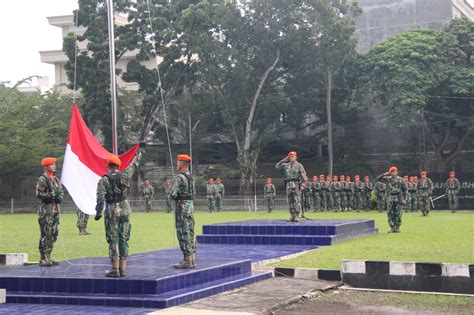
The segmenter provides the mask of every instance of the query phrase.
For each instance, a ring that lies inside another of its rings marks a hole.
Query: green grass
[[[414,213],[406,213],[403,217],[402,234],[387,234],[386,215],[372,212],[354,213],[311,213],[307,215],[312,218],[363,219],[375,219],[376,225],[380,230],[380,234],[321,248],[294,259],[278,263],[281,267],[339,268],[341,259],[382,260],[470,263],[474,263],[474,212],[459,212],[455,214],[444,212],[433,212],[427,218]],[[103,219],[97,222],[90,218],[88,230],[93,234],[79,237],[76,225],[76,213],[63,213],[61,217],[60,234],[53,253],[54,258],[60,260],[96,256],[107,257],[107,246],[104,233]],[[132,227],[130,244],[130,254],[178,246],[174,228],[174,215],[163,213],[133,213],[131,219]],[[36,214],[0,215],[0,252],[28,252],[30,262],[39,260],[38,248],[39,229]],[[271,214],[263,212],[225,212],[217,213],[197,212],[195,216],[197,225],[196,234],[202,233],[202,224],[253,219],[286,219],[289,215],[283,211],[277,211]]]

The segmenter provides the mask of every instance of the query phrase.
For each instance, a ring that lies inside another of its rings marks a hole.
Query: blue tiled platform
[[[198,242],[204,244],[230,244],[267,245],[303,245],[326,246],[342,241],[368,235],[377,233],[374,220],[303,220],[297,223],[289,223],[283,220],[249,220],[243,221],[215,224],[203,226],[203,235],[197,236]]]

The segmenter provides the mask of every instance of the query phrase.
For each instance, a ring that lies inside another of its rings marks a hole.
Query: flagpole
[[[110,76],[111,84],[110,93],[111,91],[111,102],[112,124],[112,148],[113,154],[118,154],[117,128],[117,98],[116,87],[115,64],[115,54],[114,31],[114,27],[113,4],[113,0],[107,0],[108,18],[108,26],[109,48]]]

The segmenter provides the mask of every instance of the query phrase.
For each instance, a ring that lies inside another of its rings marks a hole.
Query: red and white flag
[[[96,190],[98,182],[108,171],[106,163],[108,157],[112,154],[102,147],[85,123],[78,109],[76,104],[73,105],[68,141],[65,152],[64,161],[62,171],[61,180],[78,208],[85,213],[95,215],[96,195]],[[119,156],[121,161],[120,171],[125,170],[133,159],[139,148],[138,144],[125,153]]]

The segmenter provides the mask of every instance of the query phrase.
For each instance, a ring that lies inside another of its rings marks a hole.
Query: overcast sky
[[[0,38],[1,42],[0,57],[0,81],[8,81],[15,82],[21,79],[32,75],[49,76],[50,80],[50,84],[54,83],[54,66],[52,65],[41,63],[40,58],[39,51],[61,49],[62,47],[62,36],[60,28],[49,25],[46,17],[50,16],[65,15],[72,14],[72,11],[77,8],[77,0],[10,0],[1,2],[0,17]]]

